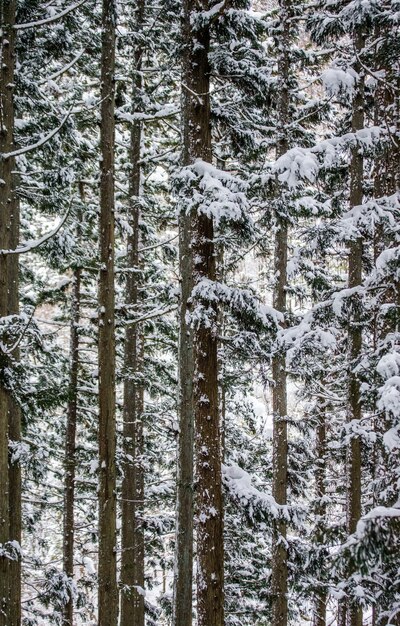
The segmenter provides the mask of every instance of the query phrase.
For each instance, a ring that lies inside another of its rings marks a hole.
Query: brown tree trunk
[[[326,425],[324,400],[320,399],[318,406],[319,413],[316,434],[316,457],[315,480],[317,505],[316,510],[317,521],[315,538],[317,546],[322,547],[325,541],[326,513],[326,505],[324,501],[326,493]],[[327,592],[322,588],[316,595],[313,622],[313,626],[326,626]]]
[[[359,308],[360,304],[355,297],[350,315],[348,335],[349,373],[348,404],[347,420],[349,424],[353,422],[358,423],[361,418],[360,383],[358,376],[354,369],[361,354],[362,342]],[[361,442],[359,436],[352,435],[347,451],[347,532],[352,535],[356,530],[357,523],[361,516]],[[362,204],[363,198],[363,157],[356,146],[351,152],[350,175],[350,208]],[[348,288],[354,288],[362,284],[362,264],[363,244],[362,237],[350,242],[349,249],[348,274]],[[364,127],[364,82],[361,66],[357,63],[355,69],[359,76],[359,79],[353,101],[352,122],[352,131],[356,132]],[[362,626],[362,608],[354,602],[350,602],[347,609],[347,626]],[[364,45],[363,35],[356,31],[354,42],[356,50],[359,54]]]
[[[183,206],[179,219],[179,262],[181,291],[179,317],[179,373],[179,398],[178,402],[179,424],[177,463],[176,533],[175,540],[173,614],[173,626],[192,626],[193,544],[193,489],[194,423],[193,388],[194,367],[193,356],[193,339],[192,330],[188,320],[189,302],[193,287],[191,237],[191,227],[192,217]],[[183,87],[182,97],[184,121],[184,142],[182,160],[183,166],[191,164],[191,149],[188,133],[190,121],[190,99],[192,95]],[[185,85],[190,80],[191,70],[189,44],[190,30],[187,18],[184,24],[184,37],[187,42],[184,53],[182,81]]]
[[[114,205],[114,144],[115,140],[114,121],[115,95],[114,82],[115,60],[115,0],[103,0],[102,21],[101,96],[101,118],[100,139],[101,161],[100,196],[100,221],[99,225],[100,247],[99,310],[98,358],[99,362],[99,490],[98,494],[99,512],[98,599],[98,626],[117,626],[118,614],[118,596],[116,570],[116,472],[115,367],[114,307],[115,303],[114,284],[114,230],[115,226]]]
[[[209,325],[198,323],[193,329],[194,357],[194,410],[195,414],[197,534],[197,604],[198,626],[222,626],[224,622],[224,599],[223,582],[224,576],[223,519],[220,434],[218,405],[217,328],[217,311],[215,305]],[[210,84],[208,55],[210,47],[209,23],[196,19],[196,13],[209,10],[209,0],[198,0],[194,2],[184,0],[183,33],[185,50],[183,63],[184,117],[184,138],[188,163],[192,164],[197,158],[211,163]],[[216,276],[213,220],[199,210],[192,219],[193,286],[205,279],[215,281]],[[194,308],[200,303],[197,299],[193,304]]]
[[[21,468],[19,460],[13,458],[12,449],[9,461],[9,486],[10,496],[9,508],[10,540],[21,547],[22,521],[21,492],[22,488],[21,481]],[[18,548],[14,552],[14,558],[9,562],[10,574],[10,597],[9,626],[19,626],[21,622],[21,554]],[[9,286],[8,303],[8,315],[19,315],[19,264],[18,255],[8,255],[8,282]],[[10,394],[8,407],[9,415],[9,442],[18,447],[21,441],[21,408],[15,399]],[[19,206],[18,199],[14,196],[10,227],[10,248],[15,249],[19,242]],[[19,346],[12,353],[13,360],[18,363],[20,356]]]
[[[78,390],[79,352],[79,335],[78,328],[80,317],[81,280],[81,268],[75,268],[73,275],[73,282],[71,298],[70,347],[69,401],[68,399],[64,466],[65,466],[64,489],[63,548],[63,568],[66,575],[72,580],[74,575],[74,511],[75,489],[76,445],[77,412]],[[73,612],[74,606],[72,597],[70,597],[63,611],[63,626],[73,626]]]
[[[341,598],[338,602],[337,611],[337,626],[346,626],[347,620],[347,608],[346,601],[342,599]]]
[[[273,479],[272,492],[277,503],[283,505],[287,504],[287,462],[288,446],[287,423],[287,390],[286,359],[284,353],[278,353],[272,360],[272,374],[274,383],[272,396],[273,412]],[[271,593],[272,597],[272,626],[286,626],[288,617],[287,594],[288,588],[287,581],[288,569],[287,571],[286,520],[280,519],[274,524],[272,535]],[[290,22],[291,0],[280,0],[281,35],[278,62],[279,97],[278,106],[278,132],[277,157],[283,155],[288,149],[286,129],[289,119],[289,70]],[[288,245],[288,223],[286,218],[276,213],[277,226],[274,263],[275,281],[273,297],[273,306],[283,314],[286,310],[287,263]]]
[[[179,257],[181,284],[181,294],[179,320],[179,429],[178,444],[177,475],[176,531],[175,548],[175,567],[173,609],[173,626],[191,626],[192,622],[193,544],[193,458],[194,436],[193,378],[194,374],[193,353],[193,342],[192,331],[188,322],[187,316],[189,312],[188,300],[191,294],[193,285],[192,274],[191,245],[191,215],[182,214],[179,218]]]
[[[123,441],[124,449],[122,491],[121,582],[121,626],[144,626],[145,617],[144,604],[144,535],[143,518],[144,514],[143,411],[144,396],[142,366],[143,356],[143,340],[139,324],[127,325],[125,332],[125,366],[123,428]],[[138,294],[139,268],[140,179],[141,171],[140,163],[142,130],[141,121],[134,121],[131,131],[130,162],[131,166],[130,179],[131,225],[132,231],[128,238],[127,255],[126,308],[130,318],[136,313],[139,302]],[[140,71],[143,52],[143,46],[138,45],[134,53],[133,100],[135,111],[142,84]],[[138,33],[143,29],[145,2],[140,0],[137,5],[136,22],[135,26]]]
[[[15,465],[9,469],[9,440],[19,441],[19,412],[9,393],[2,375],[8,357],[4,352],[0,357],[0,544],[6,545],[9,540],[20,541],[20,514],[17,510],[20,506],[19,466]],[[14,108],[13,95],[15,60],[15,33],[13,26],[15,22],[16,4],[15,0],[4,0],[0,7],[0,27],[1,31],[0,50],[0,153],[12,152],[14,145]],[[12,158],[0,158],[0,250],[8,249],[12,245],[16,232],[18,235],[18,206],[15,196],[13,173],[16,161]],[[19,597],[20,582],[19,577],[20,566],[19,561],[12,564],[4,554],[0,559],[0,626],[9,626],[17,623],[19,611],[14,602],[20,604]],[[15,262],[0,253],[0,317],[7,316],[10,311],[10,304],[15,304],[15,293],[9,303],[10,280],[15,280]],[[10,479],[16,491],[14,503],[10,497]],[[16,589],[12,589],[12,582],[16,583]],[[8,338],[2,337],[5,346]],[[19,356],[13,353],[14,358]]]

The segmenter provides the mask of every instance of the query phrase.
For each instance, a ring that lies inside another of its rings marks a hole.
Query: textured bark
[[[192,330],[188,321],[189,303],[193,285],[192,272],[191,239],[191,216],[183,212],[179,217],[179,257],[181,293],[179,317],[179,407],[179,424],[177,470],[176,531],[175,545],[174,568],[173,626],[192,626],[193,541],[193,476],[194,418],[193,395],[193,378],[194,374]],[[188,146],[184,145],[184,153],[183,164],[188,165]],[[183,94],[184,106],[186,110],[185,100],[188,93]]]
[[[360,382],[357,374],[354,369],[361,354],[362,342],[362,337],[360,321],[360,303],[354,298],[350,315],[348,335],[349,376],[347,420],[349,424],[353,422],[357,423],[361,418]],[[361,516],[361,442],[359,436],[352,435],[347,451],[347,531],[350,535],[355,532],[357,524]],[[363,198],[363,158],[356,146],[351,152],[350,175],[350,208],[362,204]],[[363,243],[361,237],[350,242],[349,249],[348,272],[348,285],[350,289],[356,287],[362,283],[362,265]],[[352,123],[352,130],[356,131],[364,128],[364,81],[361,67],[357,62],[355,70],[359,75],[359,79],[353,100]],[[362,611],[360,606],[354,603],[349,603],[347,610],[347,626],[362,626]],[[357,53],[362,50],[364,43],[363,35],[356,31],[354,38],[354,43]]]
[[[63,571],[69,578],[73,579],[74,571],[74,511],[75,489],[76,445],[77,411],[79,358],[79,335],[78,328],[80,316],[81,276],[81,268],[75,268],[73,275],[73,282],[71,298],[70,348],[69,401],[68,399],[64,468],[65,466],[64,487],[63,533]],[[74,606],[72,596],[63,609],[63,626],[73,626],[73,612]]]
[[[210,325],[197,324],[193,330],[194,356],[194,392],[196,468],[197,548],[197,606],[198,626],[222,626],[224,622],[223,561],[223,515],[221,465],[220,430],[218,407],[217,326],[217,311],[215,306]],[[195,18],[196,12],[209,10],[208,0],[191,1],[184,0],[183,33],[185,49],[183,65],[184,115],[184,138],[186,149],[186,159],[189,164],[198,159],[211,163],[210,86],[208,55],[210,46],[209,24],[200,24]],[[214,281],[216,277],[213,219],[199,212],[192,216],[192,245],[194,286],[204,278]]]
[[[115,59],[115,9],[114,0],[103,0],[102,23],[101,96],[101,121],[100,138],[101,160],[100,195],[100,266],[99,289],[99,327],[98,348],[99,370],[99,428],[98,432],[99,450],[99,546],[98,569],[98,626],[117,626],[118,612],[118,597],[116,573],[116,467],[115,460],[116,438],[115,407],[115,365],[114,306],[115,302],[114,285],[114,144],[115,140],[114,121],[115,96],[114,83]]]
[[[347,618],[347,611],[346,602],[342,599],[341,598],[338,602],[337,613],[337,626],[346,626]]]
[[[316,456],[315,481],[317,502],[316,511],[317,520],[315,541],[317,545],[322,546],[325,540],[326,510],[326,505],[324,501],[326,493],[326,425],[324,403],[322,398],[319,407],[320,413],[318,417],[318,422],[316,430],[316,448],[315,452]],[[326,626],[327,592],[322,589],[316,594],[313,621],[313,626]]]
[[[144,586],[144,535],[143,518],[144,512],[143,423],[143,410],[144,396],[142,367],[143,355],[143,340],[139,324],[126,326],[125,337],[125,363],[123,430],[124,453],[122,491],[121,582],[121,626],[144,626],[145,615],[143,590]],[[138,295],[139,265],[140,178],[141,172],[140,163],[142,128],[140,121],[135,121],[132,126],[131,133],[130,160],[131,164],[130,181],[131,221],[132,232],[129,236],[127,246],[127,264],[129,268],[126,285],[126,308],[130,318],[136,314],[139,301]],[[133,101],[135,110],[142,84],[140,71],[143,47],[138,45],[134,52]],[[136,21],[135,28],[139,33],[143,26],[145,4],[142,0],[137,3]]]
[[[181,292],[179,318],[179,397],[178,401],[179,423],[177,466],[176,536],[175,541],[174,568],[173,626],[192,626],[193,543],[193,495],[194,433],[193,381],[194,373],[193,348],[193,337],[188,318],[190,310],[190,298],[193,286],[193,277],[191,237],[192,216],[183,207],[179,220],[179,263]],[[189,4],[186,2],[182,36],[185,43],[182,61],[182,79],[183,141],[182,162],[184,166],[190,165],[192,159],[189,132],[191,121],[191,100],[192,96],[186,88],[191,77],[190,25],[188,19]]]
[[[21,546],[22,523],[21,490],[21,468],[19,460],[14,460],[12,453],[9,462],[9,489],[11,495],[9,505],[10,538],[16,545]],[[18,549],[9,564],[10,574],[9,626],[19,626],[21,622],[21,554]],[[9,255],[8,260],[8,315],[19,315],[19,255]],[[21,408],[15,399],[10,394],[8,407],[9,431],[9,440],[14,445],[18,445],[21,440]],[[11,211],[10,228],[10,248],[15,249],[19,242],[19,225],[20,219],[18,198],[14,195]],[[13,360],[17,364],[20,358],[19,346],[12,353]]]
[[[0,354],[0,544],[4,544],[13,539],[19,540],[19,532],[14,536],[15,531],[18,531],[15,504],[18,508],[20,489],[16,496],[15,502],[11,504],[10,491],[10,477],[14,486],[18,487],[16,466],[9,472],[9,438],[18,434],[15,427],[18,413],[1,374],[7,358],[6,354]],[[1,30],[0,49],[0,153],[10,153],[14,146],[14,110],[13,95],[15,60],[15,36],[13,28],[15,22],[16,0],[4,0],[0,7],[0,26]],[[0,250],[9,248],[15,233],[15,219],[18,206],[16,202],[13,177],[15,162],[13,158],[0,158]],[[9,626],[17,613],[14,602],[19,596],[19,583],[16,577],[19,570],[19,564],[11,564],[6,556],[0,556],[0,625]],[[10,264],[7,256],[0,254],[0,316],[7,316],[9,312],[9,297],[10,279],[15,277],[13,270],[14,266]],[[16,581],[17,589],[11,590],[11,581]],[[9,416],[13,416],[10,433]]]
[[[283,505],[287,504],[287,461],[288,447],[287,424],[287,383],[285,354],[279,353],[272,360],[272,375],[274,383],[272,396],[273,414],[273,479],[272,492],[277,503]],[[287,578],[288,572],[287,568],[286,523],[283,519],[274,523],[272,534],[272,561],[271,566],[272,626],[286,626],[288,617],[287,595],[288,587]],[[280,0],[281,35],[278,62],[278,79],[280,83],[278,107],[278,132],[277,157],[283,155],[288,149],[286,129],[289,119],[289,70],[290,22],[291,0]],[[275,279],[273,298],[273,305],[279,311],[284,313],[286,308],[287,263],[288,245],[288,222],[278,212],[276,216],[277,226],[274,261]]]

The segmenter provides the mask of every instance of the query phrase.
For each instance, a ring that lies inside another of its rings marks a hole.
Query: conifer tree
[[[102,8],[101,106],[100,147],[101,156],[100,171],[100,215],[99,228],[100,250],[98,359],[99,365],[99,429],[98,433],[99,453],[99,503],[98,618],[100,626],[116,624],[118,615],[116,521],[116,418],[115,395],[115,315],[114,270],[115,221],[114,186],[114,144],[115,140],[114,117],[115,95],[115,24],[116,16],[114,0],[104,0]]]
[[[273,496],[278,504],[287,505],[287,457],[288,453],[287,430],[287,400],[286,359],[284,353],[275,355],[273,359],[272,372],[274,382],[273,393],[273,411],[274,419],[273,442]],[[290,59],[289,55],[291,6],[290,0],[282,0],[279,5],[281,26],[279,39],[278,66],[279,96],[277,115],[278,119],[277,131],[278,135],[277,146],[277,158],[283,156],[288,149],[287,126],[289,122],[289,109],[290,105],[289,78]],[[287,597],[287,568],[286,523],[284,519],[276,522],[273,531],[271,586],[272,598],[272,626],[286,626],[288,618]],[[288,251],[288,219],[278,208],[275,243],[274,272],[275,270],[274,306],[281,314],[286,312],[287,267]]]
[[[173,625],[192,626],[193,568],[193,517],[194,507],[193,503],[194,491],[194,409],[193,388],[194,366],[192,329],[189,322],[190,308],[190,301],[193,285],[193,274],[191,240],[193,216],[186,206],[181,206],[179,217],[179,260],[180,282],[179,336],[178,355],[179,362],[178,373],[179,396],[178,401],[179,424],[177,464],[176,536],[174,566],[175,570],[173,594]],[[192,60],[190,47],[191,43],[190,14],[190,3],[184,5],[185,17],[182,29],[182,117],[183,125],[182,166],[189,166],[193,159],[193,147],[190,135],[192,98],[188,81],[191,77]]]
[[[362,350],[362,337],[357,302],[355,298],[352,310],[349,331],[349,398],[348,419],[350,427],[360,423],[361,415],[360,381],[355,370]],[[355,532],[357,523],[361,516],[361,445],[360,438],[352,432],[348,450],[347,467],[347,528],[349,535]],[[350,207],[355,208],[363,203],[363,158],[356,146],[352,151],[350,167]],[[349,246],[348,284],[350,289],[355,289],[362,284],[362,269],[363,243],[361,238],[357,237]],[[364,98],[363,73],[360,63],[356,61],[355,69],[358,79],[352,106],[352,129],[354,133],[364,127]],[[351,604],[348,608],[348,626],[360,626],[362,622],[362,612],[359,606]],[[354,34],[354,48],[356,56],[361,54],[365,41],[360,27],[356,26]]]
[[[144,458],[143,431],[144,390],[143,381],[143,332],[141,324],[134,322],[126,325],[125,333],[124,358],[125,379],[124,385],[123,435],[124,439],[124,459],[121,497],[122,501],[121,511],[122,521],[121,550],[121,626],[127,626],[132,623],[143,626],[145,618],[144,607]],[[130,172],[129,183],[130,215],[130,231],[127,242],[126,310],[130,319],[138,313],[140,276],[140,229],[141,209],[140,205],[141,181],[141,171],[142,121],[138,119],[132,122],[130,141]],[[132,115],[141,111],[142,61],[145,52],[144,48],[145,4],[143,0],[138,1],[133,29],[137,35],[133,55],[132,88]]]
[[[18,357],[17,347],[18,343],[12,335],[7,337],[7,327],[2,332],[0,391],[0,540],[1,547],[0,562],[0,624],[20,624],[20,554],[21,528],[20,521],[21,493],[19,464],[9,457],[9,446],[12,441],[18,442],[20,434],[20,418],[18,406],[10,391],[9,382],[6,377],[7,361]],[[18,315],[18,262],[3,252],[11,249],[18,237],[19,222],[18,205],[15,191],[14,124],[15,40],[16,3],[12,0],[4,2],[0,8],[0,27],[1,31],[0,52],[0,244],[0,279],[0,316],[5,318],[9,315]],[[9,552],[14,545],[15,550]]]
[[[191,240],[193,260],[193,295],[192,314],[194,357],[194,391],[196,470],[197,606],[198,625],[203,626],[211,623],[222,626],[224,619],[223,568],[223,521],[220,430],[218,407],[217,324],[216,303],[207,301],[207,282],[214,283],[216,278],[213,217],[206,214],[206,205],[194,200],[188,210],[191,217]],[[184,0],[183,37],[184,54],[182,87],[185,93],[183,116],[186,158],[190,163],[188,173],[199,164],[198,176],[203,174],[212,158],[211,144],[209,52],[210,48],[210,25],[207,12],[210,7],[207,0],[192,3]]]

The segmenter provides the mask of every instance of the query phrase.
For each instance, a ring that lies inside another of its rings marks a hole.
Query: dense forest
[[[0,626],[400,626],[400,0],[0,0]]]

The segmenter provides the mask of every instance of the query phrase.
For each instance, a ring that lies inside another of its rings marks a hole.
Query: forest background
[[[233,625],[396,626],[400,624],[399,516],[400,340],[399,188],[400,168],[400,0],[221,0],[77,0],[0,0],[0,626],[63,624],[211,626]]]

